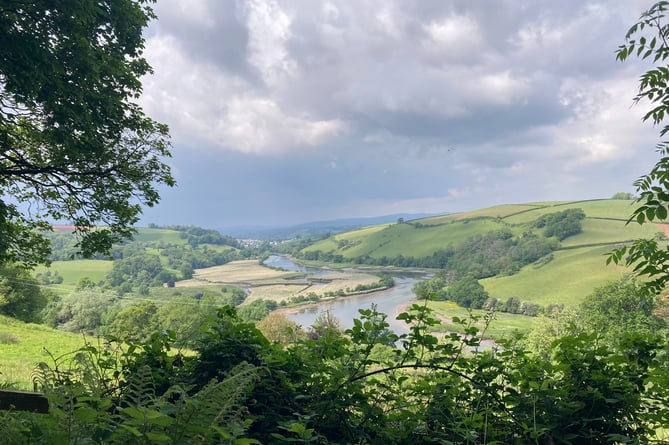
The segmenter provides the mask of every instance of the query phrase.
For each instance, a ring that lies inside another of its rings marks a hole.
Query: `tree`
[[[27,322],[42,322],[42,311],[53,297],[50,292],[41,288],[37,280],[32,277],[27,271],[13,264],[0,264],[0,314],[6,315]]]
[[[135,286],[143,284],[149,285],[160,276],[164,271],[159,257],[156,255],[146,253],[129,256],[129,257],[114,261],[112,270],[107,276],[107,280],[111,286],[115,287],[124,285]],[[160,283],[169,281],[166,279]]]
[[[452,301],[465,308],[470,308],[480,309],[489,297],[487,292],[477,279],[471,276],[466,276],[448,285],[445,292],[446,299]]]
[[[563,240],[568,237],[580,233],[582,229],[581,220],[585,219],[585,214],[581,208],[575,209],[568,209],[564,211],[547,214],[542,216],[535,221],[534,227],[541,228],[545,228],[544,233],[544,237],[555,237],[559,240]]]
[[[633,98],[635,103],[647,101],[652,107],[643,117],[643,121],[650,121],[659,126],[669,114],[669,68],[665,65],[669,55],[669,26],[666,22],[665,14],[669,8],[669,2],[663,1],[656,3],[648,10],[641,15],[640,20],[629,29],[625,37],[626,42],[617,49],[617,60],[626,61],[631,55],[644,60],[651,60],[656,66],[641,75],[638,94]],[[628,222],[635,222],[639,224],[667,220],[669,204],[669,141],[663,141],[657,144],[657,151],[661,157],[649,173],[639,178],[634,184],[639,198],[635,201],[640,205],[634,211]],[[613,250],[606,263],[633,265],[635,273],[648,277],[646,290],[656,294],[662,291],[669,280],[669,246],[660,247],[656,239],[639,239],[630,245]],[[661,138],[669,132],[669,123],[661,126],[659,134]]]
[[[654,299],[642,290],[640,284],[633,281],[622,281],[620,282],[612,282],[598,288],[583,301],[580,306],[580,316],[583,320],[584,324],[594,332],[601,332],[603,336],[611,341],[615,341],[623,337],[624,332],[631,332],[652,334],[659,331],[666,326],[665,321],[653,314],[656,306]]]
[[[620,200],[634,200],[635,198],[633,194],[628,192],[616,192],[611,198],[611,199]]]
[[[59,305],[55,306],[52,310],[56,312],[58,327],[71,332],[90,334],[97,334],[108,313],[114,305],[117,298],[115,292],[91,288],[86,288],[74,292],[61,300]],[[48,318],[56,318],[52,316]]]
[[[159,329],[157,317],[158,307],[151,301],[143,301],[122,309],[114,318],[108,328],[108,333],[115,335],[125,340],[140,341],[144,341],[150,338],[151,334]]]
[[[294,343],[299,339],[304,338],[305,334],[300,325],[293,321],[289,320],[285,314],[276,312],[272,312],[256,324],[256,326],[268,340],[279,343],[283,345],[288,345]]]
[[[141,91],[140,77],[152,71],[142,54],[144,45],[142,30],[154,16],[146,0],[114,0],[66,2],[19,2],[3,0],[0,4],[0,262],[15,261],[27,267],[46,261],[50,248],[45,232],[50,229],[50,221],[69,221],[78,237],[77,249],[86,257],[98,252],[108,252],[113,243],[130,237],[143,206],[152,206],[159,201],[158,184],[174,185],[170,169],[161,159],[170,156],[168,128],[150,119],[136,103]]]

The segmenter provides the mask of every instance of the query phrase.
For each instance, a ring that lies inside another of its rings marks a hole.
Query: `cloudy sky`
[[[144,223],[200,225],[211,229],[247,225],[281,225],[330,219],[402,213],[446,213],[516,202],[605,198],[619,191],[634,192],[632,182],[650,169],[656,158],[657,129],[641,122],[644,107],[631,105],[644,64],[636,61],[616,62],[615,51],[628,29],[651,2],[636,0],[374,0],[319,1],[311,0],[162,0],[154,7],[159,19],[148,28],[145,55],[156,73],[144,79],[143,107],[149,116],[170,126],[173,142],[172,167],[179,186],[162,191],[163,202],[145,212]]]

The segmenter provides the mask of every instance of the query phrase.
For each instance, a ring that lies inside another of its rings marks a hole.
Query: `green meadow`
[[[82,278],[87,278],[96,283],[104,280],[107,274],[112,270],[113,262],[109,260],[72,260],[70,261],[56,261],[52,262],[49,268],[42,266],[38,266],[35,270],[35,274],[43,273],[49,270],[52,274],[57,271],[63,278],[63,283],[56,285],[50,285],[49,288],[59,294],[67,294],[74,290],[76,286]]]
[[[94,338],[85,338],[80,335],[59,331],[40,324],[25,323],[18,320],[0,315],[0,386],[10,386],[22,389],[32,390],[29,383],[29,377],[39,362],[51,363],[51,356],[56,357],[69,353],[81,347],[88,341],[93,342],[98,340]]]
[[[562,250],[553,253],[553,259],[545,265],[532,264],[524,267],[521,271],[514,275],[489,278],[480,281],[490,295],[504,301],[511,297],[545,306],[552,303],[574,306],[578,304],[597,287],[609,281],[621,279],[628,271],[624,266],[606,265],[606,253],[612,249],[608,246],[601,246]]]
[[[138,228],[134,238],[136,242],[150,243],[155,242],[161,242],[167,244],[186,244],[187,241],[181,236],[181,232],[172,229],[154,228]]]

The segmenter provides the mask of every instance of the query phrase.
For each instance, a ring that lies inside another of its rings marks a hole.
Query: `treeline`
[[[544,228],[544,237],[555,237],[559,240],[563,240],[570,236],[580,233],[582,229],[581,222],[585,218],[585,214],[581,208],[570,209],[560,212],[552,213],[542,216],[536,220],[533,226],[537,228]]]
[[[461,276],[470,275],[478,279],[499,275],[509,275],[518,272],[524,265],[531,264],[560,247],[559,241],[581,232],[585,215],[582,209],[569,209],[564,211],[544,215],[536,220],[531,226],[540,231],[529,230],[516,237],[509,228],[504,228],[481,235],[469,237],[460,244],[439,249],[428,256],[418,257],[399,255],[395,257],[373,257],[369,255],[354,257],[347,257],[336,251],[325,252],[321,251],[301,251],[294,254],[297,259],[336,263],[350,263],[364,265],[430,268],[451,271]]]
[[[551,316],[564,309],[564,305],[556,303],[543,307],[535,303],[523,301],[516,297],[510,297],[506,300],[499,299],[490,295],[474,276],[469,275],[459,278],[450,277],[446,274],[441,274],[415,284],[413,290],[418,298],[440,301],[452,301],[463,308],[479,309],[531,316],[536,316],[541,314]]]
[[[440,249],[425,257],[417,257],[400,255],[396,257],[373,257],[369,255],[349,258],[337,253],[317,251],[303,251],[296,254],[296,258],[306,260],[337,263],[352,263],[362,265],[430,268],[454,270],[459,272],[471,274],[476,277],[481,278],[502,274],[513,274],[525,265],[533,262],[556,249],[560,245],[553,239],[541,237],[531,232],[527,232],[519,237],[514,237],[508,227],[500,230],[490,232],[484,235],[474,236],[469,238],[459,245]]]
[[[136,241],[124,243],[113,247],[108,255],[99,255],[94,259],[105,260],[113,259],[113,269],[103,280],[95,285],[111,287],[122,294],[132,292],[147,295],[150,287],[160,286],[180,280],[192,278],[195,269],[204,268],[225,264],[231,261],[255,257],[258,253],[256,249],[241,246],[235,239],[222,235],[217,231],[191,226],[168,226],[164,229],[179,231],[181,237],[187,243],[170,243],[163,240],[144,242]],[[66,261],[76,258],[76,239],[69,233],[56,232],[50,235],[54,247],[51,261]],[[63,281],[58,271],[42,273],[38,278],[44,284],[58,284]]]
[[[179,231],[181,238],[186,240],[188,244],[194,247],[205,244],[218,245],[226,245],[238,249],[244,248],[234,237],[220,234],[217,230],[205,229],[195,226],[172,225],[162,226],[158,226],[150,223],[149,228],[158,228]]]
[[[190,249],[207,251],[207,246],[228,246],[235,250],[246,250],[235,238],[222,234],[215,230],[206,229],[195,226],[182,226],[178,225],[162,226],[150,224],[148,228],[172,230],[179,232],[180,238],[185,240]],[[81,258],[78,254],[77,239],[71,233],[54,231],[46,234],[52,245],[52,252],[49,257],[49,261],[66,261]],[[162,240],[151,242],[141,242],[134,240],[114,245],[108,254],[96,254],[93,259],[105,260],[123,258],[138,251],[142,251],[148,246],[163,249],[169,247],[185,247],[181,244],[168,243]],[[208,249],[212,251],[216,249]]]

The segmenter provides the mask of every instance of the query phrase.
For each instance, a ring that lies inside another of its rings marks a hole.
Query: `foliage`
[[[660,137],[665,136],[669,131],[669,125],[662,122],[669,113],[669,69],[664,65],[669,55],[669,28],[665,22],[665,15],[669,7],[669,2],[659,1],[641,15],[640,20],[629,29],[625,37],[626,42],[618,48],[617,59],[624,62],[631,56],[646,60],[652,61],[656,66],[642,74],[639,81],[639,90],[634,99],[635,103],[648,101],[652,108],[644,115],[643,120],[661,126]],[[649,172],[638,179],[634,184],[639,197],[636,201],[639,205],[634,211],[628,222],[636,222],[640,224],[666,220],[668,215],[669,197],[669,142],[664,141],[657,144],[657,151],[661,158]],[[606,261],[634,265],[634,270],[637,274],[650,278],[646,287],[650,292],[657,293],[663,290],[669,280],[669,246],[660,246],[655,239],[639,239],[630,245],[619,248],[613,251]]]
[[[107,443],[111,444],[186,443],[218,443],[251,444],[259,442],[240,438],[249,424],[243,420],[243,401],[257,379],[256,367],[242,363],[234,367],[219,380],[212,380],[195,391],[189,392],[189,387],[178,381],[178,360],[168,354],[173,337],[156,335],[143,343],[131,343],[125,346],[115,341],[105,344],[90,344],[71,355],[53,358],[51,365],[42,363],[35,373],[35,380],[50,399],[50,415],[41,417],[8,415],[10,443]],[[28,433],[32,439],[25,440]]]
[[[466,276],[454,281],[447,286],[443,294],[445,298],[456,303],[462,307],[478,309],[482,308],[489,296],[477,279],[471,276]]]
[[[526,301],[522,301],[517,297],[510,297],[505,301],[490,295],[477,279],[469,275],[461,278],[454,278],[452,273],[443,272],[428,279],[419,282],[414,285],[413,291],[419,299],[438,301],[451,301],[463,308],[482,309],[486,310],[531,316],[536,316],[547,311],[542,306]]]
[[[111,272],[107,275],[107,280],[112,287],[121,287],[122,291],[129,291],[138,286],[160,285],[176,278],[173,274],[163,268],[160,258],[156,255],[145,253],[141,253],[114,261],[113,268]]]
[[[438,274],[430,278],[418,282],[413,286],[413,291],[419,299],[423,299],[446,300],[446,297],[444,293],[444,289],[447,281],[442,275],[446,274]]]
[[[151,301],[143,301],[122,309],[116,314],[106,330],[107,333],[124,340],[139,341],[144,341],[148,339],[152,333],[158,331],[159,327],[158,320],[158,307]]]
[[[73,355],[55,358],[50,366],[43,363],[34,375],[37,383],[50,399],[51,413],[40,416],[10,412],[3,414],[3,435],[17,443],[306,443],[509,443],[568,444],[652,443],[658,427],[669,426],[667,359],[661,337],[626,332],[616,345],[602,343],[597,331],[562,336],[547,347],[544,356],[530,354],[516,341],[503,342],[500,349],[480,349],[481,334],[475,318],[455,319],[464,333],[437,338],[428,332],[438,321],[424,305],[414,305],[398,317],[408,323],[409,333],[400,335],[387,332],[386,316],[371,309],[362,311],[345,335],[331,330],[318,337],[298,340],[286,348],[268,341],[254,325],[241,321],[232,308],[223,308],[204,325],[205,336],[192,357],[170,351],[175,338],[172,333],[154,334],[145,342],[90,344]],[[401,347],[382,346],[390,340]]]
[[[416,258],[409,256],[400,255],[394,258],[365,256],[353,258],[346,258],[342,255],[315,250],[301,251],[296,257],[307,260],[331,262],[353,262],[357,264],[366,264],[382,266],[391,265],[401,267],[420,267],[446,269],[462,274],[470,274],[478,278],[483,278],[503,274],[511,274],[516,272],[523,266],[533,262],[557,248],[557,244],[547,239],[528,232],[519,237],[514,237],[509,229],[502,229],[481,235],[472,236],[451,247],[438,249],[429,256]]]
[[[170,226],[166,227],[169,228],[180,231],[182,239],[186,239],[188,244],[195,247],[201,244],[224,245],[230,246],[234,248],[241,249],[242,247],[240,243],[233,237],[223,235],[219,232],[215,230],[205,229],[193,226],[183,227],[185,226]]]
[[[665,321],[654,314],[658,302],[655,297],[644,291],[643,285],[635,281],[624,280],[617,282],[612,282],[598,288],[582,302],[579,308],[579,314],[585,324],[589,329],[604,333],[606,338],[612,341],[622,336],[623,331],[631,331],[641,333],[654,333],[666,327]]]
[[[294,343],[299,340],[304,338],[306,334],[296,322],[289,320],[287,316],[284,314],[276,312],[272,312],[256,324],[256,326],[268,340],[279,343],[283,345],[288,345]]]
[[[0,262],[15,261],[29,267],[45,261],[50,251],[48,241],[42,232],[49,230],[49,221],[69,221],[80,238],[78,248],[85,256],[108,251],[113,243],[131,236],[142,206],[152,206],[159,201],[158,184],[175,185],[169,167],[161,160],[170,155],[167,127],[147,118],[135,101],[141,92],[140,78],[152,71],[142,55],[144,41],[142,30],[154,15],[144,1],[107,0],[102,2],[15,3],[4,1],[0,7],[0,101],[0,194]],[[23,207],[32,209],[26,214]]]
[[[569,209],[559,212],[543,215],[534,222],[535,227],[544,229],[544,236],[549,237],[555,237],[559,240],[563,240],[568,237],[582,232],[581,220],[585,219],[585,214],[581,208]]]
[[[0,262],[0,314],[6,315],[27,322],[38,322],[42,321],[42,311],[54,297],[49,291],[42,288],[37,281],[23,268],[13,264]]]
[[[156,315],[157,320],[156,323],[162,329],[167,329],[175,332],[177,339],[175,343],[182,347],[191,347],[203,338],[200,328],[207,318],[215,317],[216,308],[226,304],[214,297],[205,295],[198,299],[183,296],[171,298],[168,302],[160,306]]]
[[[93,289],[89,287],[73,292],[48,308],[49,313],[46,318],[53,321],[55,327],[71,332],[82,333],[90,335],[98,334],[100,328],[104,323],[105,318],[113,308],[118,297],[114,292],[94,287]]]
[[[625,279],[618,281],[612,281],[594,290],[577,308],[558,310],[549,315],[539,327],[530,332],[524,344],[535,353],[544,354],[549,344],[561,337],[568,335],[575,335],[585,332],[597,332],[601,343],[618,346],[621,340],[631,333],[639,335],[650,335],[660,332],[666,332],[666,320],[656,315],[656,311],[663,302],[645,291],[643,284],[633,280]]]
[[[248,321],[259,321],[266,317],[270,312],[278,307],[277,303],[275,301],[271,300],[258,299],[251,302],[251,303],[240,306],[238,310],[238,313],[241,319]]]

